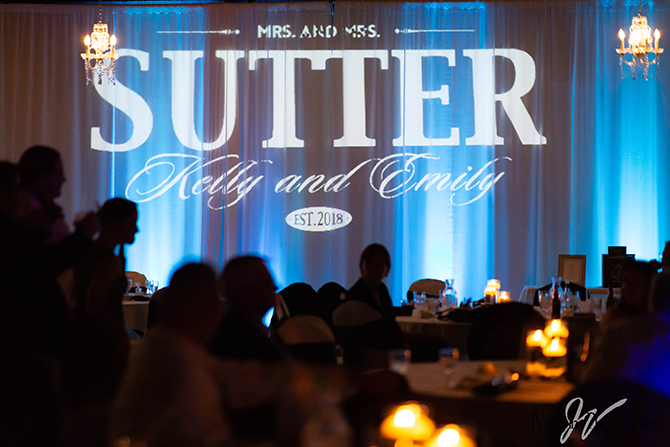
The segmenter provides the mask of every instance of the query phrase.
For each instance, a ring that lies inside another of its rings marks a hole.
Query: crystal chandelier
[[[654,37],[652,40],[651,29],[647,22],[647,18],[641,15],[641,0],[639,4],[638,16],[632,18],[632,23],[629,29],[628,47],[624,47],[625,32],[620,28],[618,35],[621,45],[620,49],[615,49],[620,55],[619,63],[621,68],[622,80],[625,76],[623,66],[625,64],[629,66],[631,71],[632,81],[641,78],[647,81],[650,65],[657,65],[655,72],[655,77],[658,81],[658,70],[659,56],[664,50],[659,47],[660,33],[657,28],[654,32]],[[626,54],[631,54],[631,60],[626,59]],[[650,54],[654,55],[650,61]]]
[[[81,56],[85,63],[87,85],[93,83],[96,76],[98,84],[102,84],[102,80],[103,74],[107,74],[108,81],[115,85],[115,76],[116,60],[120,56],[114,52],[116,42],[116,38],[113,34],[110,38],[107,24],[102,22],[102,12],[100,6],[99,17],[99,22],[93,26],[93,32],[85,37],[86,53],[82,53]]]

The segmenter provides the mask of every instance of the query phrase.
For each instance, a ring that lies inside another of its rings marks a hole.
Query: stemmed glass
[[[540,291],[539,298],[542,311],[542,315],[546,318],[551,318],[551,309],[553,297],[547,292]]]
[[[398,348],[400,349],[393,349],[388,352],[389,366],[390,370],[399,374],[404,375],[409,368],[411,361],[411,351],[408,349]]]
[[[454,388],[456,385],[452,375],[453,375],[454,368],[459,359],[460,353],[458,348],[443,348],[439,350],[439,363],[443,367],[446,380],[446,384],[448,388]]]

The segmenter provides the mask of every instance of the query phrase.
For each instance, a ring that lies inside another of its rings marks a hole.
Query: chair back
[[[438,297],[440,296],[440,291],[444,290],[446,286],[445,282],[440,280],[432,279],[423,279],[415,281],[408,290],[407,295],[408,302],[411,302],[411,298],[412,292],[425,293],[427,296]]]
[[[305,343],[335,343],[335,337],[327,323],[317,316],[309,315],[299,315],[285,319],[276,331],[283,343],[289,345]]]
[[[343,302],[333,313],[333,323],[335,327],[354,327],[359,326],[376,321],[382,320],[382,316],[380,312],[368,305],[360,301],[352,300]]]
[[[307,283],[300,282],[291,284],[279,292],[282,297],[291,316],[304,315],[314,315],[319,316],[318,302],[318,297],[316,291]]]
[[[468,353],[471,360],[517,359],[525,354],[525,335],[527,330],[534,329],[540,329],[544,327],[545,320],[530,304],[511,302],[476,308],[469,313],[468,317],[471,323],[468,339]]]
[[[342,286],[335,282],[330,282],[323,285],[318,291],[318,303],[320,311],[320,315],[332,328],[333,322],[333,312],[345,301],[347,290]]]
[[[127,279],[132,281],[132,283],[133,287],[134,287],[136,283],[139,283],[141,287],[145,287],[147,279],[145,275],[141,273],[134,271],[127,271],[126,270],[125,275]]]
[[[287,319],[282,322],[277,330],[278,338],[286,345],[294,358],[306,362],[329,365],[336,365],[337,361],[335,347],[335,337],[327,323],[320,318],[312,315],[299,315]]]

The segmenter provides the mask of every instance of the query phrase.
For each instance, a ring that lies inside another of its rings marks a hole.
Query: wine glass
[[[460,353],[458,348],[443,348],[439,350],[439,363],[443,368],[445,376],[446,384],[448,388],[453,388],[456,384],[453,378],[453,374],[454,368],[460,357]]]
[[[394,349],[390,350],[388,354],[389,362],[389,369],[394,372],[403,375],[408,371],[411,361],[411,351],[408,349],[401,349]]]

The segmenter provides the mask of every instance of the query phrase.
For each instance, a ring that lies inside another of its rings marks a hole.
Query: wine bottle
[[[552,302],[552,319],[560,319],[561,311],[561,302],[558,293],[558,287],[554,287],[554,296]]]

